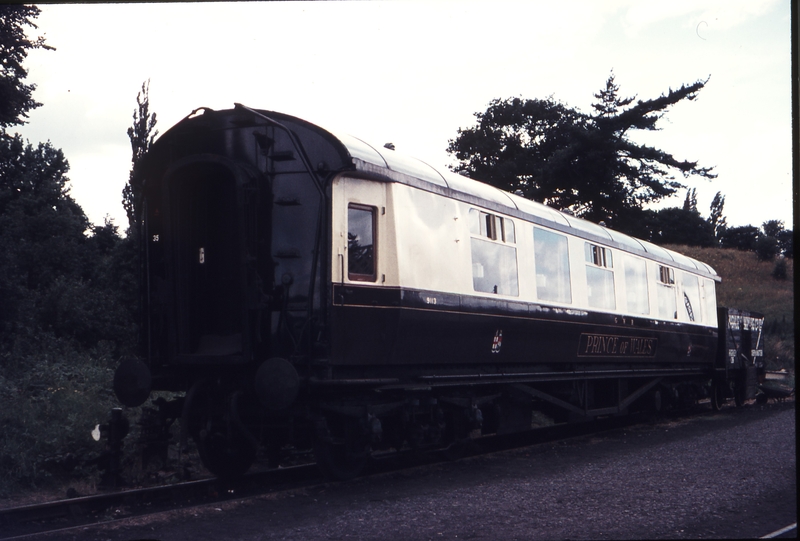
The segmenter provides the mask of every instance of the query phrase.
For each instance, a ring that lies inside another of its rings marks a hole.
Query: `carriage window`
[[[571,291],[568,248],[567,238],[562,235],[534,227],[534,250],[537,296],[538,299],[563,303],[571,303]]]
[[[513,247],[476,238],[471,238],[471,244],[472,254],[473,284],[475,291],[505,295],[518,296],[516,249]]]
[[[649,304],[647,280],[646,269],[646,262],[641,259],[626,256],[624,259],[625,277],[625,282],[627,297],[627,308],[629,312],[637,314],[649,314]]]
[[[501,219],[501,221],[503,232],[503,238],[505,242],[510,243],[515,243],[515,238],[514,221],[507,219]]]
[[[483,212],[476,209],[470,209],[469,217],[470,233],[474,235],[508,243],[515,243],[515,233],[513,221],[499,216]]]
[[[474,291],[514,296],[518,295],[517,267],[516,248],[509,245],[515,242],[514,226],[513,221],[491,214],[471,209],[469,217],[470,231],[472,235],[471,242],[473,281]]]
[[[589,307],[612,310],[616,308],[614,278],[612,258],[610,249],[592,244],[585,242],[586,268],[586,273]]]
[[[700,322],[702,318],[700,301],[699,282],[696,276],[686,273],[682,273],[682,277],[681,281],[683,292],[684,312],[689,321]]]
[[[657,285],[658,315],[663,318],[670,319],[677,319],[677,308],[676,293],[674,283],[674,269],[663,266],[659,266],[659,281]]]
[[[715,288],[715,284],[713,280],[703,279],[701,292],[705,309],[705,315],[704,320],[707,324],[716,325],[717,323],[717,312]]]
[[[375,230],[375,208],[351,204],[348,208],[348,276],[349,280],[375,281],[376,277],[374,244]]]
[[[608,268],[613,268],[613,263],[611,250],[607,248],[586,242],[585,245],[585,252],[586,262],[591,263],[596,266]]]

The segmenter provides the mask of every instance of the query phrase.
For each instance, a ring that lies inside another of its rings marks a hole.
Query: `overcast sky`
[[[161,133],[199,107],[230,108],[235,103],[292,114],[332,130],[348,133],[379,145],[392,141],[398,150],[441,168],[453,162],[445,149],[459,128],[474,125],[474,112],[485,110],[492,98],[554,98],[589,114],[594,97],[613,70],[622,95],[649,100],[680,86],[711,77],[695,101],[680,101],[661,122],[661,132],[634,135],[634,139],[716,170],[717,180],[688,180],[698,191],[698,208],[705,217],[717,190],[726,196],[725,212],[729,225],[759,225],[766,220],[781,219],[792,228],[791,65],[790,0],[669,0],[455,1],[429,0],[422,2],[295,2],[96,4],[42,5],[34,35],[44,35],[55,51],[32,51],[26,63],[30,81],[38,86],[33,98],[45,104],[30,114],[29,123],[17,130],[33,143],[49,140],[64,152],[71,165],[71,193],[95,224],[109,214],[122,231],[128,225],[120,197],[130,169],[130,145],[126,134],[143,80],[150,80],[151,111],[156,112]],[[684,190],[665,206],[681,206]]]

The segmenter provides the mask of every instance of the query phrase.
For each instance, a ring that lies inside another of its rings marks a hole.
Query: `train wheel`
[[[220,478],[230,478],[242,476],[255,461],[257,448],[230,420],[229,401],[224,393],[220,392],[208,381],[198,381],[187,394],[183,416],[188,432],[196,443],[201,460],[205,468],[214,475]]]
[[[736,407],[741,407],[745,403],[746,399],[746,387],[744,381],[737,381],[735,385],[734,392],[734,397]]]
[[[331,427],[330,437],[318,437],[315,442],[314,451],[317,463],[321,471],[329,478],[340,481],[348,480],[358,476],[363,470],[369,460],[370,452],[368,442],[356,419],[343,418],[335,420],[335,426]]]
[[[443,456],[448,460],[457,460],[461,458],[465,455],[470,443],[469,430],[469,425],[466,413],[462,410],[450,410],[448,414],[445,431],[445,442],[448,445],[441,451]]]
[[[655,413],[661,413],[664,409],[664,402],[661,389],[656,389],[652,395],[652,408]]]
[[[724,389],[722,382],[714,381],[712,384],[710,400],[712,407],[714,411],[720,411],[722,406],[725,402]]]
[[[255,461],[257,448],[249,442],[243,438],[235,436],[231,437],[221,431],[217,431],[200,438],[197,442],[199,454],[204,465],[211,473],[220,478],[233,478],[243,476]]]

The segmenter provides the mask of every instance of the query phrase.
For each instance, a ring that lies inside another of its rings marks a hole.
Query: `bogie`
[[[241,420],[241,391],[228,394],[209,380],[198,380],[187,394],[182,419],[186,430],[196,443],[200,457],[205,467],[216,476],[224,478],[238,477],[248,470],[256,458],[258,442]]]

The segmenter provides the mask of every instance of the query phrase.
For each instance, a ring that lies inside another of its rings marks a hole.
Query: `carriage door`
[[[376,287],[384,284],[385,271],[382,267],[382,234],[385,230],[384,223],[386,216],[384,183],[347,178],[339,178],[334,185],[334,236],[333,263],[334,301],[338,331],[333,333],[333,340],[339,343],[334,347],[335,355],[340,362],[355,363],[365,361],[364,355],[377,345],[371,343],[381,335],[373,332],[383,316],[374,306],[379,302],[380,290]],[[372,349],[373,356],[376,350]]]
[[[339,178],[334,181],[333,203],[334,207],[333,226],[334,237],[332,278],[334,283],[343,286],[350,283],[356,286],[379,285],[384,281],[385,270],[381,269],[380,238],[386,216],[386,197],[384,183],[348,178]],[[344,299],[337,297],[333,303],[341,305]]]
[[[199,361],[215,359],[219,361],[239,361],[243,359],[243,336],[245,327],[244,292],[245,279],[242,252],[242,241],[238,195],[237,179],[231,169],[221,163],[203,161],[190,164],[177,170],[170,175],[167,184],[171,251],[174,255],[169,263],[173,297],[171,310],[173,331],[172,347],[179,361]]]

